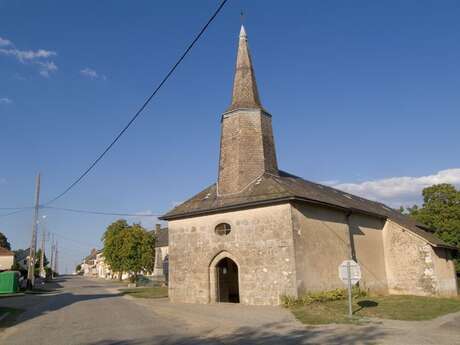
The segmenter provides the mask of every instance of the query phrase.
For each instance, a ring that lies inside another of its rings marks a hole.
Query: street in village
[[[196,345],[305,344],[460,345],[460,185],[458,113],[460,7],[456,4],[398,2],[394,4],[327,2],[256,2],[240,0],[156,2],[141,0],[134,3],[83,1],[62,4],[44,0],[34,3],[0,1],[0,117],[2,121],[0,173],[0,345]]]
[[[450,314],[431,321],[410,321],[371,320],[361,325],[303,326],[287,311],[280,307],[259,307],[236,304],[214,304],[210,305],[188,304],[172,304],[166,298],[156,299],[138,299],[120,294],[119,290],[121,286],[117,282],[85,278],[77,276],[65,276],[55,280],[46,287],[50,292],[45,294],[0,298],[0,307],[20,308],[25,310],[10,326],[0,332],[0,343],[6,345],[32,344],[93,345],[124,344],[130,345],[153,344],[233,344],[389,344],[422,345],[427,344],[450,345],[460,344],[460,313]]]

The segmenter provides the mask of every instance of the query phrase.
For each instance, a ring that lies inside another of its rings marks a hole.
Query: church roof
[[[212,213],[221,212],[282,202],[297,201],[321,205],[392,220],[424,239],[435,247],[456,248],[448,245],[433,235],[425,225],[418,223],[411,218],[381,203],[356,196],[331,187],[309,181],[279,170],[279,176],[266,173],[251,184],[244,190],[236,194],[222,196],[218,195],[217,185],[213,184],[164,215],[160,219],[169,220],[192,217]]]
[[[228,112],[238,109],[246,108],[257,109],[263,109],[260,100],[254,71],[246,33],[244,26],[242,25],[239,37],[239,41],[236,66],[233,85],[232,100],[231,104],[227,111]]]

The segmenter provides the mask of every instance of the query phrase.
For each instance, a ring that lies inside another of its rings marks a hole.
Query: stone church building
[[[222,115],[218,181],[164,215],[162,219],[168,221],[169,235],[169,295],[172,302],[208,303],[223,302],[237,302],[256,305],[278,305],[282,295],[297,296],[309,291],[327,290],[344,287],[338,276],[338,266],[344,260],[352,258],[360,264],[362,272],[360,288],[380,294],[457,295],[457,284],[452,255],[454,248],[437,239],[427,227],[378,202],[371,201],[327,186],[308,181],[278,169],[272,125],[272,116],[261,104],[245,31],[242,26],[240,34],[231,105]]]

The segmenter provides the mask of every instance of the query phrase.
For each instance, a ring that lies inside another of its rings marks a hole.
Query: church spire
[[[250,53],[248,45],[247,35],[243,24],[240,29],[238,52],[233,86],[232,101],[230,106],[227,111],[231,111],[244,108],[255,109],[262,109],[257,86]]]
[[[261,105],[247,42],[246,31],[242,25],[240,33],[236,69],[234,79],[232,103],[227,111],[223,114],[221,122],[221,138],[218,181],[217,186],[217,192],[219,196],[234,195],[243,191],[267,172],[272,175],[278,175],[277,164],[271,119],[271,115],[266,112]]]

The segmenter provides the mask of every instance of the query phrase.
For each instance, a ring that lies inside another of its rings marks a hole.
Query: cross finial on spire
[[[247,38],[247,37],[244,26],[244,14],[243,10],[241,10],[240,15],[241,25],[240,34],[240,38]]]
[[[243,24],[241,26],[240,32],[240,36],[239,34],[240,39],[243,38],[247,39],[247,35]]]

